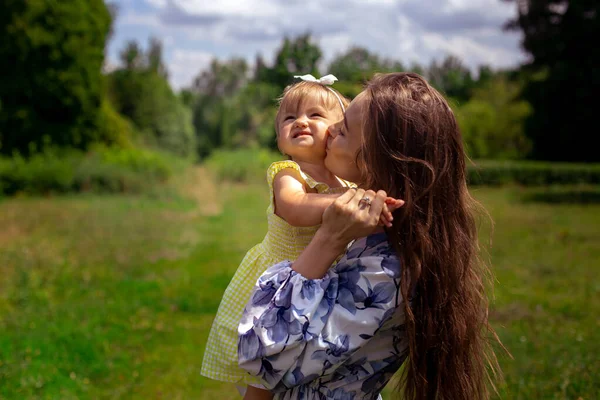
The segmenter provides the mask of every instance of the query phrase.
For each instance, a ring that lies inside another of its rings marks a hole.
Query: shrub
[[[148,190],[172,176],[175,170],[184,166],[185,162],[157,152],[142,149],[106,147],[98,146],[85,153],[79,150],[49,149],[26,158],[19,155],[0,158],[0,192],[8,196],[17,193],[36,194],[61,193],[83,191],[90,191],[100,193],[138,193]]]
[[[586,164],[558,163],[527,161],[478,161],[468,167],[468,179],[470,184],[475,185],[491,185],[518,184],[528,186],[551,185],[584,184],[600,184],[600,164]]]
[[[270,164],[275,161],[284,159],[283,155],[264,149],[239,149],[229,151],[219,150],[212,153],[210,157],[206,160],[206,164],[217,180],[226,180],[236,182],[265,182],[266,178],[266,172]]]
[[[528,186],[549,185],[600,184],[600,164],[577,164],[528,161],[505,161],[479,160],[468,166],[468,181],[470,185],[494,185],[517,184]],[[206,164],[216,179],[237,182],[264,182],[266,171],[271,162],[284,159],[281,154],[262,149],[238,149],[240,150],[226,151],[222,150],[216,151],[206,160]]]

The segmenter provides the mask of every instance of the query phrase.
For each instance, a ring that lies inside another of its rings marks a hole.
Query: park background
[[[596,101],[600,86],[598,1],[512,0],[513,15],[497,27],[497,36],[519,33],[524,56],[504,67],[466,65],[460,56],[447,52],[425,62],[411,59],[401,49],[394,58],[361,45],[350,45],[326,58],[318,35],[301,26],[279,37],[271,53],[247,57],[213,57],[188,82],[174,84],[163,55],[169,46],[158,36],[123,41],[112,57],[107,56],[118,18],[134,18],[125,1],[107,4],[101,0],[4,0],[0,8],[0,359],[0,399],[235,399],[235,388],[199,376],[204,345],[222,293],[245,252],[265,236],[268,199],[265,172],[270,162],[281,158],[276,149],[274,128],[275,100],[295,74],[336,74],[335,88],[353,98],[374,72],[409,71],[420,73],[447,96],[456,112],[469,156],[469,181],[472,192],[492,216],[481,220],[482,250],[496,277],[491,300],[490,320],[512,356],[498,352],[506,380],[499,388],[500,399],[600,399],[600,278],[600,173]],[[440,3],[423,2],[421,13]],[[175,5],[174,1],[151,0],[147,3]]]

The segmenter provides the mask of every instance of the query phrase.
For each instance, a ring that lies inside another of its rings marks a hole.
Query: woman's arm
[[[371,190],[366,191],[362,189],[352,189],[337,198],[323,215],[323,223],[309,244],[293,264],[292,268],[308,279],[318,279],[323,277],[338,255],[342,253],[349,242],[354,239],[369,235],[377,227],[387,194],[383,191],[375,192]],[[359,204],[361,199],[366,196],[373,200],[370,206]]]
[[[276,175],[273,181],[273,189],[275,209],[275,214],[287,221],[290,225],[299,227],[308,226],[312,226],[321,224],[324,211],[340,197],[340,194],[330,194],[308,193],[299,171],[291,168],[287,168]],[[386,198],[386,202],[380,215],[379,222],[381,226],[385,225],[390,226],[393,219],[391,212],[398,208],[403,204],[392,198]]]
[[[348,252],[335,267],[329,268],[350,240],[369,235],[377,225],[386,193],[352,189],[340,196],[324,214],[322,225],[310,244],[293,264],[286,261],[269,268],[259,279],[244,312],[239,328],[238,354],[240,366],[261,379],[268,389],[280,391],[308,382],[338,367],[359,348],[365,345],[384,323],[393,315],[401,300],[396,293],[399,287],[400,269],[398,258],[390,252],[387,241],[367,240]],[[359,201],[366,195],[373,199],[370,208]]]
[[[305,384],[324,375],[331,374],[348,360],[357,351],[366,345],[397,311],[402,312],[400,304],[402,297],[396,294],[400,285],[400,266],[397,258],[390,249],[385,237],[378,240],[372,237],[359,240],[343,258],[320,279],[308,279],[292,269],[288,260],[270,268],[260,277],[245,310],[238,329],[238,351],[239,365],[251,374],[258,377],[269,390],[280,392]],[[388,356],[400,356],[403,349],[395,349],[390,343]],[[397,323],[402,323],[400,316]]]

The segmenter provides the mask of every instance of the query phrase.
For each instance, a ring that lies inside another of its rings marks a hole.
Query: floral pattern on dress
[[[383,232],[356,240],[348,249],[343,258],[320,279],[307,279],[292,269],[290,261],[284,261],[269,268],[259,279],[249,302],[246,306],[239,328],[238,354],[240,366],[251,374],[258,377],[268,389],[275,393],[275,399],[376,399],[385,385],[406,359],[408,346],[404,323],[404,312],[400,292],[400,263]]]

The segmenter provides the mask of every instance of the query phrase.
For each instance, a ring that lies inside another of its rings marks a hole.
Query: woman
[[[239,327],[239,360],[242,367],[259,378],[280,399],[334,399],[375,398],[402,364],[406,362],[400,388],[407,399],[487,399],[489,371],[497,371],[497,364],[486,337],[489,331],[483,280],[488,270],[477,258],[478,247],[474,211],[475,202],[468,193],[465,175],[465,156],[456,120],[445,99],[420,76],[409,73],[377,75],[348,107],[343,123],[329,137],[326,165],[336,176],[359,183],[359,187],[383,189],[376,193],[362,189],[348,191],[324,212],[322,225],[310,244],[294,263],[283,262],[272,267],[259,279]],[[393,227],[377,232],[376,226],[385,195],[406,200],[405,206],[394,213]],[[330,265],[345,249],[345,254],[335,266]],[[346,250],[347,242],[357,238],[355,242]]]

